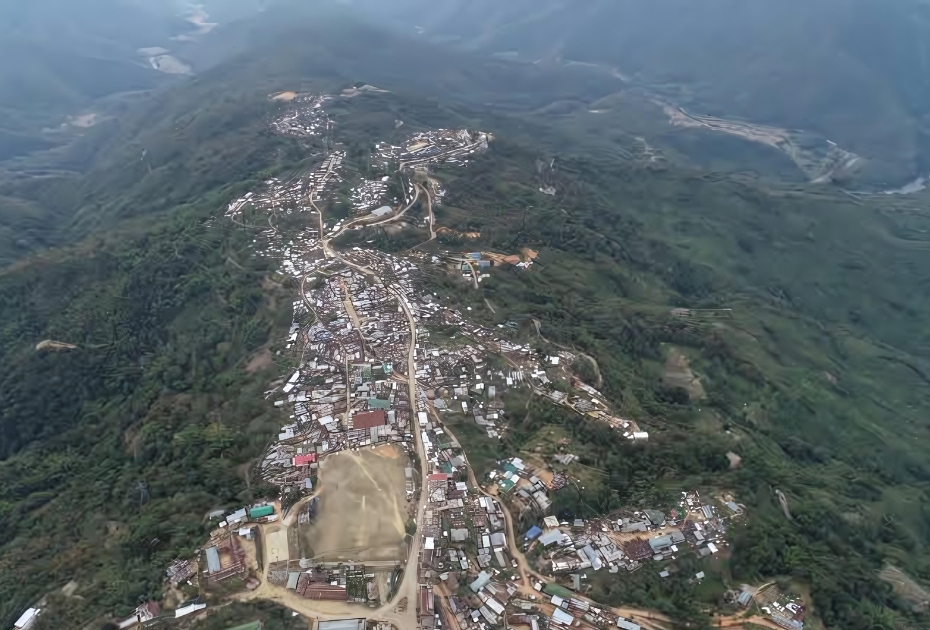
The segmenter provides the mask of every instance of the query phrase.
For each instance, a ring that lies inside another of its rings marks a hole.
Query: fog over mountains
[[[321,0],[295,3],[284,0],[223,0],[197,5],[221,31],[236,32],[243,24],[279,12],[291,27],[336,12],[403,35],[499,58],[545,65],[590,64],[604,71],[603,83],[611,89],[638,86],[692,112],[815,133],[868,160],[859,166],[858,176],[877,185],[904,183],[929,170],[927,116],[930,111],[930,36],[930,4],[916,0],[831,0],[771,2],[660,0],[581,0],[515,0],[505,3],[488,0]],[[204,42],[202,51],[182,34],[198,31],[187,19],[195,8],[176,1],[96,0],[80,3],[42,0],[30,3],[12,3],[0,9],[0,106],[10,112],[3,127],[13,134],[44,117],[116,92],[152,88],[166,80],[136,53],[142,47],[164,47],[194,69],[214,64],[237,51],[225,45],[221,54]]]
[[[590,62],[618,72],[633,83],[643,84],[698,113],[741,118],[754,122],[815,132],[870,160],[870,179],[895,181],[922,173],[928,166],[927,115],[930,111],[930,36],[930,3],[912,0],[832,0],[769,2],[726,0],[587,1],[531,0],[499,3],[488,0],[408,0],[401,2],[354,1],[352,6],[401,30],[474,50],[506,54],[535,63]]]

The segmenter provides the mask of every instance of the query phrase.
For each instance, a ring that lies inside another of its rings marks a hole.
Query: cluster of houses
[[[381,178],[373,180],[363,180],[357,184],[351,189],[350,196],[353,211],[357,214],[364,214],[383,206],[383,202],[387,194],[390,180],[389,176],[385,176]]]
[[[702,554],[715,554],[724,543],[727,519],[693,493],[683,497],[682,513],[634,512],[596,521],[561,522],[549,515],[552,493],[569,482],[565,471],[539,475],[519,458],[506,459],[491,475],[485,488],[472,486],[465,455],[440,422],[444,414],[463,413],[494,438],[504,433],[504,394],[512,387],[527,387],[588,419],[606,422],[630,441],[649,438],[635,423],[612,412],[599,391],[575,378],[570,370],[576,356],[566,351],[548,355],[513,339],[514,324],[500,324],[496,329],[475,325],[420,287],[420,267],[445,265],[447,259],[421,253],[402,258],[358,246],[334,259],[312,254],[322,243],[311,222],[296,239],[270,232],[277,239],[266,253],[282,259],[282,272],[302,280],[287,343],[295,364],[268,395],[289,416],[261,465],[265,478],[285,488],[311,489],[319,462],[332,452],[387,442],[413,443],[413,431],[418,431],[425,449],[427,477],[421,482],[426,504],[419,528],[421,548],[412,551],[420,586],[416,606],[422,628],[453,626],[468,630],[509,623],[563,629],[585,622],[639,630],[636,624],[619,619],[557,583],[568,579],[578,592],[586,571],[636,570],[650,559],[668,560],[692,547]],[[373,603],[381,596],[362,565],[317,565],[301,560],[271,563],[268,581],[310,599]],[[377,143],[378,154],[408,170],[439,162],[467,163],[467,155],[487,148],[488,134],[463,130],[438,130],[416,134],[401,146]],[[304,179],[286,184],[272,179],[265,192],[235,201],[226,214],[238,219],[246,205],[287,213],[312,210],[309,203],[337,178],[343,154],[336,152]],[[532,511],[542,518],[521,538],[525,553],[542,560],[555,579],[535,586],[550,599],[520,591],[514,579],[517,561],[507,535],[507,510]],[[378,207],[388,190],[387,180],[361,181],[350,194],[355,211],[363,213]],[[300,102],[305,117],[280,121],[297,135],[326,123],[321,100]],[[418,401],[409,401],[405,377],[411,335],[404,308],[409,309],[418,325],[415,361]],[[220,559],[218,576],[235,560],[235,548],[219,538],[210,541]],[[323,229],[330,238],[349,225],[343,220]],[[407,498],[416,492],[413,469],[407,468]],[[566,472],[576,456],[561,452],[556,455]],[[405,180],[404,203],[412,201],[417,188]],[[468,271],[486,273],[480,255]],[[570,394],[554,384],[570,383]]]
[[[273,505],[265,502],[229,512],[222,510],[211,513],[209,517],[219,522],[211,533],[209,541],[201,548],[196,558],[177,558],[166,570],[167,581],[175,588],[183,583],[193,585],[192,580],[200,575],[208,584],[214,584],[245,573],[247,568],[245,544],[252,544],[256,537],[256,528],[259,524],[276,522],[279,518]]]
[[[800,597],[784,594],[776,584],[769,584],[752,593],[745,589],[738,597],[737,602],[747,607],[751,602],[756,604],[761,612],[774,622],[786,630],[803,630],[806,613],[806,609],[803,601]]]
[[[244,211],[249,207],[268,214],[275,213],[290,214],[294,212],[314,212],[310,200],[315,200],[330,189],[332,184],[342,181],[340,171],[345,155],[345,151],[332,151],[317,167],[301,176],[285,182],[273,177],[263,183],[263,188],[258,192],[249,192],[229,204],[225,212],[225,216],[235,221],[241,219]]]
[[[283,560],[270,563],[268,573],[268,583],[278,587],[290,590],[307,599],[318,601],[335,601],[365,604],[374,607],[381,600],[378,584],[363,564],[357,563],[313,563],[305,558],[300,560]]]
[[[589,521],[559,522],[553,515],[544,518],[545,529],[527,532],[528,544],[527,552],[549,563],[553,574],[571,573],[577,589],[580,577],[578,572],[606,569],[613,574],[622,569],[630,571],[638,570],[645,562],[673,560],[681,554],[694,550],[702,557],[716,554],[727,544],[726,537],[729,519],[743,512],[741,507],[731,503],[724,504],[727,515],[718,515],[714,504],[702,504],[697,492],[684,494],[682,506],[667,515],[657,510],[637,511]],[[668,570],[663,566],[658,575],[668,577]]]
[[[272,121],[271,127],[274,132],[285,136],[302,138],[317,137],[323,135],[330,129],[332,123],[322,106],[334,97],[326,95],[316,95],[303,93],[297,95],[288,111]]]
[[[387,162],[399,162],[402,168],[418,168],[439,162],[442,163],[467,165],[468,161],[466,156],[487,149],[491,136],[483,132],[464,129],[456,130],[439,129],[416,133],[399,146],[386,143],[376,143],[375,148],[378,156]]]
[[[393,377],[406,373],[410,329],[396,298],[381,282],[370,282],[364,274],[331,260],[321,261],[313,268],[321,275],[307,280],[312,285],[294,305],[294,318],[287,344],[298,346],[302,360],[282,385],[268,393],[277,398],[274,405],[289,410],[288,421],[281,429],[277,440],[267,452],[262,465],[264,479],[284,487],[310,487],[320,462],[326,455],[346,449],[386,443],[412,441],[411,408],[406,383]],[[409,274],[409,263],[395,262],[397,274]]]
[[[407,296],[425,330],[417,335],[422,341],[417,349],[417,381],[427,386],[427,395],[438,412],[460,412],[469,416],[492,437],[500,437],[503,425],[504,407],[503,395],[512,387],[527,387],[589,419],[603,421],[631,440],[648,441],[648,433],[641,430],[634,420],[621,418],[610,409],[601,393],[573,376],[569,368],[575,360],[575,354],[564,351],[551,355],[540,354],[531,345],[514,342],[507,325],[499,324],[497,330],[468,322],[463,312],[445,307],[436,298],[409,285]],[[452,327],[458,331],[453,336],[431,339],[428,326]],[[569,394],[553,387],[555,380],[570,383],[574,393]],[[432,257],[431,263],[441,264],[437,257]]]

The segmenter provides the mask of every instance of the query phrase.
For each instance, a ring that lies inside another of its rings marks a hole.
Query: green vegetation
[[[0,619],[8,619],[47,591],[73,578],[82,597],[67,608],[69,620],[100,611],[126,615],[140,596],[157,596],[166,566],[175,556],[191,554],[207,530],[204,515],[214,508],[238,506],[264,489],[253,481],[251,493],[237,466],[257,456],[279,423],[262,400],[263,385],[276,371],[253,376],[244,371],[248,357],[288,323],[290,313],[274,304],[290,294],[282,288],[267,291],[265,264],[248,255],[249,234],[226,225],[206,229],[202,218],[218,205],[219,197],[207,197],[201,205],[182,210],[141,234],[122,233],[110,243],[94,242],[25,263],[1,276],[3,406],[0,419],[4,460],[0,461],[0,544]],[[79,347],[70,351],[36,351],[35,342],[48,338],[67,341]],[[60,618],[54,609],[39,622],[52,628]]]
[[[918,314],[926,308],[916,247],[885,243],[876,233],[913,232],[928,219],[910,199],[882,199],[864,207],[829,192],[760,184],[737,178],[709,178],[682,170],[652,171],[633,164],[563,157],[557,199],[534,193],[534,144],[500,139],[468,175],[449,182],[449,204],[438,209],[439,224],[483,233],[469,248],[510,252],[526,245],[542,253],[530,272],[500,268],[481,287],[498,312],[474,311],[491,324],[535,316],[549,340],[577,347],[597,359],[604,379],[603,390],[625,413],[642,420],[651,433],[650,444],[634,450],[609,433],[540,405],[512,413],[505,450],[519,450],[532,433],[550,422],[573,430],[572,448],[586,464],[608,472],[610,483],[582,493],[570,487],[556,495],[555,508],[579,514],[605,511],[620,504],[643,506],[661,499],[662,489],[727,488],[751,508],[747,525],[737,531],[731,570],[735,580],[750,581],[786,574],[810,581],[814,611],[828,627],[871,628],[876,616],[903,619],[912,613],[875,574],[889,558],[920,580],[930,579],[929,520],[921,505],[927,500],[930,460],[918,445],[925,442],[928,386],[923,366],[927,332]],[[694,402],[664,384],[665,342],[685,349],[708,397]],[[731,309],[722,317],[672,315],[672,307]],[[794,520],[783,516],[773,489],[786,493]],[[743,458],[741,468],[730,471],[723,455],[730,449]]]
[[[430,276],[435,289],[489,324],[519,322],[524,339],[536,338],[528,320],[539,319],[546,338],[583,351],[597,360],[606,397],[650,431],[649,444],[633,446],[609,429],[535,398],[512,397],[504,441],[491,440],[464,417],[449,416],[449,427],[466,445],[478,477],[557,426],[592,475],[583,488],[572,483],[554,496],[556,512],[588,517],[624,505],[662,507],[680,489],[729,490],[748,507],[748,520],[734,531],[734,554],[720,574],[740,583],[782,576],[810,586],[814,613],[830,628],[869,630],[915,622],[916,614],[877,574],[889,562],[922,584],[930,580],[930,454],[926,451],[930,389],[926,237],[926,196],[856,200],[832,189],[762,182],[750,175],[709,174],[672,161],[640,162],[628,148],[629,134],[597,134],[547,106],[566,97],[596,99],[607,94],[581,70],[477,60],[398,40],[362,26],[321,22],[304,31],[289,26],[236,60],[172,90],[151,94],[60,150],[4,164],[0,185],[0,260],[13,264],[0,277],[0,621],[7,623],[42,594],[76,579],[80,597],[58,602],[39,622],[49,628],[129,613],[140,596],[158,596],[166,564],[200,546],[211,509],[237,506],[268,491],[240,467],[259,454],[279,422],[261,396],[278,367],[248,371],[251,355],[274,345],[289,322],[292,293],[271,271],[273,263],[250,256],[253,231],[210,219],[233,197],[267,176],[290,173],[322,156],[322,143],[281,139],[267,133],[268,93],[282,89],[331,90],[360,78],[389,87],[393,94],[359,96],[333,110],[340,141],[363,173],[373,136],[395,140],[422,126],[478,126],[496,134],[490,152],[463,169],[437,169],[449,194],[436,212],[439,226],[482,233],[477,241],[442,235],[440,247],[513,253],[528,247],[541,252],[529,271],[498,267],[476,292],[456,274]],[[597,584],[595,594],[609,602],[637,602],[691,620],[718,597],[720,584],[689,585],[686,561],[679,575],[665,582],[647,572]],[[708,396],[694,403],[664,382],[665,343],[683,349]],[[376,244],[400,252],[420,231],[380,232]],[[538,162],[550,164],[555,196],[540,195]],[[46,338],[76,344],[76,351],[37,352],[34,345]],[[442,100],[416,94],[443,76]],[[635,112],[610,119],[618,130],[643,119]],[[673,315],[675,306],[726,312],[717,318],[704,311]],[[786,494],[791,519],[782,512],[774,490]],[[740,455],[742,466],[731,470],[727,451]],[[331,80],[311,83],[315,71]],[[582,378],[596,376],[579,363]]]
[[[805,138],[804,145],[825,144],[823,136],[868,159],[860,174],[875,184],[903,183],[925,173],[926,137],[920,122],[930,104],[930,85],[924,76],[921,46],[928,36],[927,6],[918,0],[823,0],[795,5],[734,2],[730,0],[627,2],[588,0],[582,8],[554,0],[514,0],[505,4],[490,0],[409,0],[400,7],[373,0],[356,2],[400,32],[408,33],[411,20],[426,28],[425,38],[454,43],[463,49],[507,56],[532,67],[512,89],[530,98],[548,91],[528,88],[535,71],[557,68],[610,92],[637,92],[702,113],[811,132],[822,137]],[[708,168],[723,161],[730,171],[756,170],[797,175],[797,169],[773,149],[726,137],[709,140],[707,134],[674,132],[666,128],[646,137],[651,144],[682,153]],[[605,138],[632,131],[629,126],[615,125],[610,112],[619,105],[586,99],[586,91],[571,86],[536,106],[535,112],[556,118],[574,114],[589,120]],[[810,35],[825,27],[834,35],[828,41]],[[648,99],[640,99],[634,108],[647,109]],[[733,160],[742,151],[744,160]]]
[[[235,630],[246,622],[261,621],[264,630],[306,630],[308,622],[306,618],[292,613],[289,609],[267,602],[243,603],[236,602],[210,611],[205,620],[197,622],[197,630]]]

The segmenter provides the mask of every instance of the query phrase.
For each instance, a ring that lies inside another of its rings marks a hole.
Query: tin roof
[[[353,429],[368,429],[379,426],[385,425],[386,421],[386,413],[382,410],[377,410],[360,413],[353,416]]]

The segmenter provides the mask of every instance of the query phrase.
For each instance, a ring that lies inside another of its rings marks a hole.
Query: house
[[[526,540],[534,540],[542,534],[542,530],[537,526],[534,525],[526,532],[525,537]]]
[[[369,409],[374,410],[386,410],[390,409],[390,401],[388,400],[377,398],[368,398],[368,405]]]
[[[556,608],[553,612],[552,619],[566,625],[570,626],[574,624],[575,620],[573,616],[559,608]]]
[[[311,453],[309,454],[303,454],[295,456],[294,461],[294,466],[303,466],[315,463],[316,459],[316,453]]]
[[[488,573],[484,571],[481,571],[478,576],[476,580],[469,585],[471,590],[476,593],[478,592],[485,586],[490,582],[492,576]]]
[[[648,527],[645,522],[637,521],[632,521],[629,519],[623,519],[620,531],[624,533],[644,532],[648,531]]]
[[[206,608],[206,603],[189,603],[175,610],[175,618],[180,618]]]
[[[40,609],[33,607],[26,610],[17,620],[14,624],[14,630],[29,630],[34,624],[40,613]]]
[[[376,410],[360,413],[353,416],[353,429],[370,429],[376,427],[385,425],[387,418],[385,411],[380,409]]]
[[[255,506],[249,510],[249,517],[253,520],[269,516],[274,514],[274,507],[271,505]]]
[[[420,617],[432,617],[434,614],[434,599],[432,589],[432,587],[421,585],[418,601],[418,609]]]
[[[650,539],[649,544],[654,553],[659,553],[672,546],[681,543],[685,541],[684,535],[677,531],[673,531],[666,535]]]
[[[561,542],[563,534],[559,529],[555,529],[547,532],[539,537],[539,542],[544,546],[549,546],[556,543]]]
[[[663,526],[666,522],[666,518],[663,512],[657,510],[645,509],[644,512],[646,517],[654,526],[659,527]]]
[[[206,551],[207,564],[209,573],[215,573],[221,571],[221,565],[219,555],[217,548],[214,546],[208,548]]]

